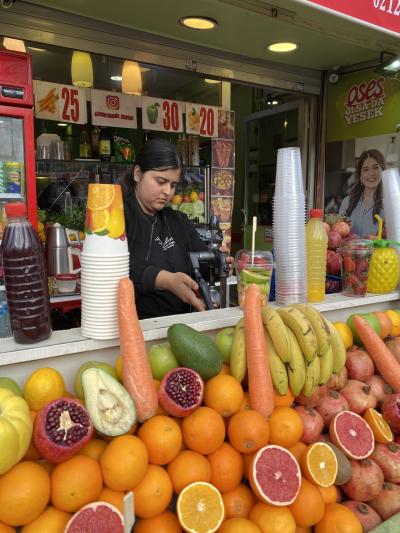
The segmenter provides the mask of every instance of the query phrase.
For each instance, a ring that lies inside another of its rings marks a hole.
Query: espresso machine
[[[203,241],[207,244],[208,251],[189,252],[190,262],[194,276],[199,286],[200,292],[208,310],[219,308],[225,308],[229,306],[227,299],[227,279],[229,275],[229,265],[225,262],[228,254],[219,250],[222,244],[223,238],[219,225],[219,218],[215,215],[211,215],[209,225],[203,224],[195,224],[195,227]],[[219,280],[219,287],[216,285]]]

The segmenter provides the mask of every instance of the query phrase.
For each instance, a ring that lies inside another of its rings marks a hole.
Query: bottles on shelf
[[[99,149],[100,159],[103,161],[110,161],[112,153],[111,136],[108,128],[104,127],[100,127]]]
[[[86,128],[87,127],[84,127],[81,132],[80,136],[79,149],[79,157],[84,159],[88,159],[92,158],[92,148],[88,132]]]
[[[100,128],[97,126],[93,126],[91,131],[92,151],[92,156],[95,160],[100,158]]]

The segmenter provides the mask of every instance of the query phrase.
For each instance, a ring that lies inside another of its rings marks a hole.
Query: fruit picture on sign
[[[234,139],[234,111],[218,110],[218,137],[226,139]]]
[[[219,168],[233,168],[234,164],[234,142],[230,140],[217,139],[212,141],[212,156],[213,166]]]
[[[197,108],[192,107],[191,111],[188,116],[190,129],[194,131],[195,132],[199,132],[200,124],[200,113],[195,109]]]
[[[213,197],[211,200],[213,214],[217,215],[219,219],[220,223],[226,223],[230,222],[231,218],[232,207],[233,199],[230,197]]]
[[[56,110],[56,103],[59,98],[56,87],[53,87],[53,88],[49,90],[47,94],[42,99],[38,100],[39,108],[39,112],[46,111],[47,111],[52,114],[55,114]]]
[[[158,119],[158,111],[159,105],[157,102],[147,106],[147,107],[146,111],[148,120],[152,124],[156,124]]]
[[[233,194],[233,171],[224,169],[212,169],[211,188],[211,195],[232,196]]]

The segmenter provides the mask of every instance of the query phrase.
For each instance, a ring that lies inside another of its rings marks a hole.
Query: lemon
[[[25,383],[24,392],[24,397],[28,404],[30,409],[35,411],[39,410],[51,401],[61,397],[65,394],[65,383],[62,375],[55,369],[44,367],[33,372]]]
[[[117,239],[118,238],[125,233],[125,221],[123,212],[118,208],[112,208],[110,213],[109,220],[107,225],[108,235],[111,238]]]
[[[91,215],[91,228],[94,233],[98,233],[102,232],[107,229],[110,217],[110,212],[104,209],[105,210],[101,210],[93,211]]]
[[[120,354],[117,359],[115,364],[115,368],[118,380],[122,383],[123,379],[123,368],[122,357]]]
[[[199,196],[197,192],[196,191],[192,191],[190,194],[190,201],[192,202],[196,202],[199,198]]]

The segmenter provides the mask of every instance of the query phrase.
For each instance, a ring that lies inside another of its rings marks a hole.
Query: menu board
[[[218,108],[213,106],[207,106],[202,104],[186,103],[185,111],[186,117],[186,133],[199,135],[203,137],[218,137]]]
[[[87,124],[86,94],[84,89],[78,87],[53,83],[34,80],[33,85],[34,90],[35,114],[36,118],[69,123],[82,124]]]
[[[96,90],[91,90],[91,104],[92,124],[99,126],[110,126],[133,129],[137,129],[137,107],[140,107],[141,97],[120,93]]]
[[[142,105],[142,128],[146,130],[152,130],[179,133],[183,131],[182,102],[171,100],[148,97],[141,97]]]

